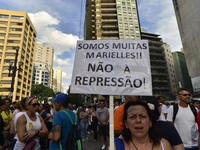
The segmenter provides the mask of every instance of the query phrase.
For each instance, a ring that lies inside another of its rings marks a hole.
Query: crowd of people
[[[102,145],[101,149],[109,148],[110,144],[109,137],[109,113],[110,113],[107,101],[101,100],[96,104],[92,106],[83,105],[83,106],[70,105],[70,98],[67,94],[59,93],[56,98],[52,99],[52,105],[46,104],[40,104],[37,97],[32,96],[25,98],[18,102],[12,102],[12,108],[10,99],[0,100],[0,150],[22,150],[29,146],[31,146],[33,150],[58,150],[66,149],[68,136],[72,128],[72,122],[78,122],[78,129],[79,129],[82,142],[89,141],[88,134],[92,134],[93,142],[101,141]],[[118,101],[115,102],[114,115],[114,134],[115,150],[173,150],[200,150],[199,146],[200,140],[199,136],[200,122],[200,112],[199,114],[200,105],[199,101],[191,101],[191,95],[189,90],[185,88],[182,88],[177,91],[178,104],[170,105],[166,104],[164,96],[154,97],[156,96],[136,96],[124,95],[125,102],[121,103]]]

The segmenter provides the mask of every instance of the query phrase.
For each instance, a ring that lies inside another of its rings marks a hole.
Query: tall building
[[[160,36],[156,34],[149,33],[143,29],[142,28],[141,36],[142,40],[147,40],[149,41],[149,45],[150,61],[151,67],[152,81],[153,95],[169,95],[170,93],[169,75],[168,72],[167,63],[165,58],[165,54],[163,46],[162,38],[158,37]]]
[[[53,47],[49,46],[46,46],[42,43],[37,43],[36,46],[35,60],[33,61],[38,62],[46,63],[48,66],[48,70],[50,71],[49,78],[50,76],[49,87],[52,88],[53,88],[53,61],[54,51]]]
[[[157,95],[170,93],[170,89],[169,80],[164,50],[162,46],[163,44],[162,40],[158,35],[145,32],[140,32],[140,26],[136,0],[87,0],[86,9],[84,38],[87,40],[97,40],[120,39],[127,39],[138,40],[142,39],[149,40],[150,48],[150,54],[151,64],[152,76],[153,94]]]
[[[177,82],[179,88],[183,87],[188,88],[192,93],[193,91],[193,89],[191,79],[189,75],[188,70],[186,63],[186,59],[185,58],[184,53],[180,52],[174,52],[172,53],[174,62],[175,74]]]
[[[54,92],[63,92],[61,91],[62,89],[61,90],[62,82],[62,70],[53,68],[53,76],[54,74],[53,79],[54,83],[53,84],[53,88]]]
[[[12,100],[15,101],[31,95],[32,74],[33,72],[33,64],[35,52],[36,40],[37,34],[35,29],[27,13],[19,11],[13,11],[0,9],[0,95],[4,97],[8,96],[11,91],[13,95]],[[16,70],[16,74],[12,81],[12,76]],[[10,69],[10,76],[9,76],[9,67]],[[12,91],[13,86],[13,93]]]
[[[173,57],[170,46],[166,43],[163,44],[163,45],[165,53],[167,65],[169,75],[170,87],[170,92],[175,95],[176,95],[178,87],[178,85],[176,81],[175,71],[174,66],[174,62]]]
[[[34,62],[33,73],[33,78],[32,82],[33,86],[35,84],[42,84],[48,87],[50,86],[50,72],[48,68],[48,64],[46,63],[38,62]]]
[[[140,34],[140,27],[137,8],[137,2],[134,0],[87,0],[86,9],[85,23],[84,32],[84,39],[87,40],[98,40],[105,39],[103,40],[116,39],[141,39]]]
[[[194,90],[195,93],[199,93],[200,96],[200,67],[199,63],[200,53],[200,15],[200,1],[198,0],[194,0],[190,1],[186,0],[173,0],[174,7],[177,20],[180,34],[183,46],[185,56],[190,76],[191,77]]]

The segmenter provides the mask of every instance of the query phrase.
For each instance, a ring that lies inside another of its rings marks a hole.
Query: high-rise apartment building
[[[61,92],[62,88],[61,90],[62,86],[62,70],[53,68],[53,82],[54,80],[53,84],[53,88],[54,92]]]
[[[188,70],[186,63],[186,60],[183,52],[174,52],[172,53],[174,62],[175,74],[177,82],[179,88],[183,87],[188,88],[192,93],[193,91],[193,89],[191,79],[189,75]]]
[[[50,72],[48,68],[48,64],[46,63],[38,62],[34,62],[33,73],[33,78],[32,82],[33,86],[35,84],[42,84],[48,87],[50,86]]]
[[[13,94],[12,100],[15,101],[31,95],[32,74],[33,72],[33,64],[35,52],[36,40],[37,34],[35,29],[27,13],[19,11],[13,11],[0,9],[0,95],[4,97],[8,96],[9,93],[12,92]],[[12,80],[12,75],[16,70],[15,80]],[[9,67],[10,69],[10,76],[9,76]],[[16,63],[16,67],[14,67],[15,65]],[[13,86],[13,93],[12,91]]]
[[[200,96],[200,67],[199,63],[200,53],[200,15],[200,1],[198,0],[194,0],[190,1],[186,0],[173,0],[174,7],[177,20],[180,34],[183,46],[185,56],[189,73],[191,77],[194,90],[195,93],[199,93]]]
[[[137,2],[134,0],[87,0],[86,9],[84,39],[87,40],[94,40],[125,39],[141,39],[140,34],[140,28],[138,15],[137,6]]]
[[[151,67],[152,81],[153,95],[169,95],[170,93],[169,75],[168,72],[167,63],[165,58],[165,54],[163,46],[162,38],[159,37],[159,35],[150,33],[143,29],[141,33],[141,36],[142,40],[147,40],[149,41],[149,45],[150,61]]]
[[[48,65],[48,70],[50,71],[49,78],[50,76],[49,87],[52,88],[53,88],[53,61],[54,51],[53,47],[49,46],[45,46],[45,45],[41,43],[37,43],[36,46],[36,50],[35,57],[34,61],[36,62],[40,62],[45,63]]]
[[[150,49],[150,53],[152,76],[153,94],[159,95],[161,94],[170,93],[169,79],[168,74],[166,63],[164,50],[162,46],[163,44],[162,40],[158,35],[145,32],[140,33],[140,26],[136,0],[87,0],[86,9],[84,38],[87,40],[98,40],[121,39],[138,40],[142,39],[149,40]]]
[[[178,87],[178,85],[176,81],[175,71],[174,66],[174,62],[173,57],[170,46],[166,43],[164,43],[163,46],[165,54],[167,65],[169,75],[170,85],[170,90],[172,94],[176,95]]]
[[[183,87],[188,88],[192,93],[193,91],[191,79],[189,75],[189,74],[186,62],[185,56],[183,52],[172,52],[173,57],[174,61],[174,65],[175,73],[177,84],[179,88]]]

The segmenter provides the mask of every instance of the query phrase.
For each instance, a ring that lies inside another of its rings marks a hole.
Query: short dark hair
[[[160,100],[160,98],[164,98],[164,96],[158,96],[157,99]]]
[[[69,96],[68,95],[65,99],[65,103],[61,103],[66,109],[69,105],[70,100],[71,100]]]
[[[180,94],[181,91],[186,91],[190,92],[191,91],[187,88],[181,87],[183,88],[179,88],[177,91],[177,94]]]
[[[161,140],[159,133],[157,129],[155,117],[154,118],[153,114],[147,104],[148,103],[146,103],[142,101],[130,101],[126,103],[124,109],[124,119],[123,117],[124,125],[124,129],[122,131],[122,135],[125,141],[125,142],[130,143],[130,142],[132,138],[132,136],[130,130],[126,128],[125,123],[126,120],[127,122],[127,118],[128,114],[127,111],[130,106],[135,106],[140,105],[144,107],[147,111],[149,117],[152,123],[152,127],[150,127],[148,132],[150,139],[153,143],[153,145],[158,145],[160,142],[160,138]]]
[[[5,104],[5,100],[1,100],[0,98],[0,106],[1,106]]]

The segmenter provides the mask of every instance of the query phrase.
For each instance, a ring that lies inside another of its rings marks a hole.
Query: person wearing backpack
[[[55,98],[51,100],[55,102],[55,108],[57,112],[56,112],[53,123],[53,127],[52,132],[49,133],[48,138],[52,141],[50,146],[50,150],[65,150],[67,146],[67,140],[71,130],[72,130],[72,122],[75,123],[75,121],[78,122],[78,118],[75,113],[71,110],[69,110],[67,109],[70,99],[68,95],[63,93],[59,93],[56,98]]]
[[[179,100],[179,101],[178,105],[175,104],[169,107],[168,111],[167,120],[168,121],[174,125],[178,132],[183,142],[185,149],[186,150],[198,150],[198,137],[199,137],[198,133],[198,129],[196,119],[196,115],[198,110],[196,109],[191,105],[190,104],[191,100],[190,99],[191,95],[189,90],[185,88],[180,88],[177,93],[177,97]]]

